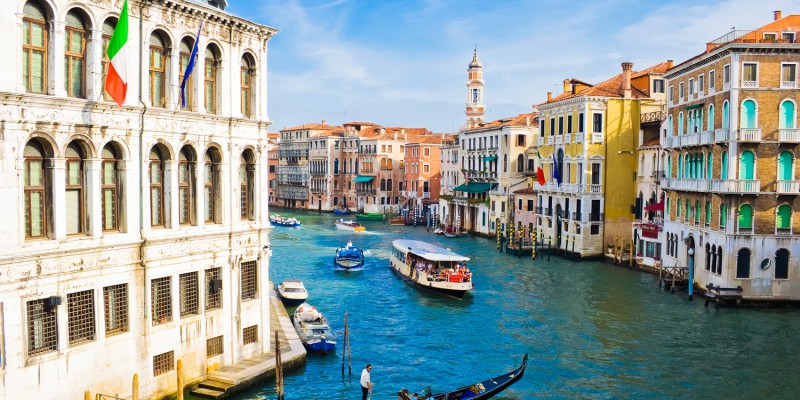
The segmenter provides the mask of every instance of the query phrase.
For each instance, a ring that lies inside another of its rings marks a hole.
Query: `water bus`
[[[420,241],[400,239],[393,241],[390,267],[404,279],[418,286],[457,298],[463,298],[465,294],[473,288],[472,275],[466,265],[469,258],[429,243]]]

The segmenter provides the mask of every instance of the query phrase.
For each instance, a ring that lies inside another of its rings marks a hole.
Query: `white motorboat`
[[[335,224],[337,229],[349,231],[354,232],[365,232],[365,227],[359,223],[352,220],[338,219]]]
[[[278,294],[284,304],[288,306],[296,306],[302,304],[307,300],[308,294],[301,280],[284,280],[277,288]]]
[[[297,309],[293,315],[293,324],[300,339],[306,348],[311,351],[317,351],[325,353],[335,350],[337,338],[336,334],[330,327],[327,321],[321,313],[314,307],[306,303],[302,303]]]

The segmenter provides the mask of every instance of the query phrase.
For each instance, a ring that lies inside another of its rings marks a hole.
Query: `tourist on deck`
[[[371,371],[372,367],[371,364],[367,364],[365,368],[363,369],[361,374],[360,383],[362,391],[362,400],[367,400],[369,394],[371,394],[373,385],[371,379]]]

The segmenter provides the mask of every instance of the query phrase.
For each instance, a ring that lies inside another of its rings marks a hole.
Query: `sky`
[[[532,111],[532,105],[544,102],[548,91],[558,94],[566,77],[597,84],[621,72],[620,62],[633,62],[636,71],[666,60],[684,61],[704,51],[705,43],[735,29],[754,29],[773,21],[773,10],[782,10],[784,16],[800,12],[800,4],[787,0],[596,0],[586,1],[472,0],[229,0],[228,12],[281,31],[268,44],[268,110],[272,131],[324,120],[334,126],[349,121],[368,121],[385,126],[420,127],[436,132],[451,133],[465,125],[467,67],[475,47],[484,69],[486,120],[498,119]]]

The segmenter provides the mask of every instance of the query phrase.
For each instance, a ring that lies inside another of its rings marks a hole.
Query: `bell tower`
[[[482,69],[482,64],[478,61],[477,48],[475,48],[473,58],[469,65],[468,72],[468,80],[466,84],[467,88],[466,119],[468,128],[472,128],[477,126],[483,122],[485,112],[484,101],[484,85]]]

